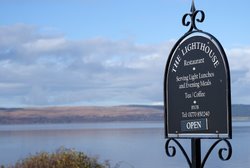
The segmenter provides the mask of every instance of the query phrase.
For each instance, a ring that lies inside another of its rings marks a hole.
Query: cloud
[[[12,25],[8,26],[0,27],[1,36],[0,43],[0,74],[1,78],[0,87],[0,99],[3,105],[19,105],[23,106],[44,105],[52,105],[91,104],[95,105],[112,104],[145,103],[153,102],[162,100],[162,83],[165,64],[172,42],[153,45],[137,44],[133,41],[129,40],[119,40],[115,41],[102,38],[79,40],[71,40],[67,39],[62,35],[51,35],[40,33],[40,29],[36,27],[27,25]]]
[[[232,92],[232,99],[233,103],[237,103],[248,104],[250,103],[250,93],[249,95],[250,86],[250,46],[248,47],[236,47],[231,49],[227,49],[226,52],[228,56],[229,63],[231,72],[231,80],[232,84],[231,88]]]
[[[47,33],[41,28],[28,25],[20,24],[0,27],[0,98],[1,106],[37,106],[60,105],[105,105],[128,104],[158,104],[163,101],[163,79],[165,66],[170,50],[174,44],[173,39],[159,44],[139,44],[129,39],[121,40],[113,40],[102,38],[75,40],[67,39],[62,33]],[[231,70],[232,90],[232,95],[233,103],[250,103],[250,98],[248,92],[250,88],[250,47],[239,47],[226,50]]]

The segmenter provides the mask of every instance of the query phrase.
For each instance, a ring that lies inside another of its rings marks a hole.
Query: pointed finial
[[[194,0],[192,0],[191,11],[191,13],[194,13],[196,10],[194,2]]]

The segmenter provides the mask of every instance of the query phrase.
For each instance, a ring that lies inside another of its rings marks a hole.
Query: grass
[[[82,152],[78,152],[73,150],[62,148],[61,148],[54,153],[41,152],[34,155],[29,156],[29,157],[19,161],[13,165],[6,166],[6,167],[2,165],[0,168],[110,168],[110,165],[108,161],[105,161],[105,163],[99,163],[97,158],[95,157],[90,157],[86,155]]]

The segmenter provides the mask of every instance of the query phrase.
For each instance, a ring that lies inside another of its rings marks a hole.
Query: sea
[[[171,145],[176,146],[176,155],[173,157],[167,157],[165,150],[165,144],[167,140],[164,135],[164,122],[111,122],[109,123],[90,123],[68,124],[41,124],[19,125],[0,125],[0,165],[9,165],[29,156],[41,152],[54,152],[62,148],[74,150],[85,153],[90,156],[98,158],[99,162],[109,161],[112,167],[118,166],[121,168],[188,168],[188,165],[183,155],[177,146],[173,142]],[[218,153],[220,149],[227,147],[224,142],[219,143],[212,152],[205,165],[205,168],[250,168],[250,121],[240,122],[233,122],[233,137],[230,141],[233,151],[231,159],[227,161],[220,160]],[[216,140],[210,139],[201,139],[202,159],[210,147]],[[180,141],[190,158],[191,144],[191,139],[181,139]],[[226,156],[228,152],[224,151],[222,154]]]

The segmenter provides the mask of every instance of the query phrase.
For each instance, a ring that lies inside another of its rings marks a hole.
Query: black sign
[[[193,32],[186,35],[179,40],[174,47],[171,52],[167,63],[165,75],[165,81],[164,85],[165,89],[164,93],[166,137],[183,138],[231,138],[231,107],[230,84],[230,78],[228,62],[224,50],[216,38],[207,33]]]

